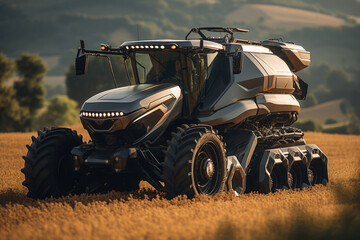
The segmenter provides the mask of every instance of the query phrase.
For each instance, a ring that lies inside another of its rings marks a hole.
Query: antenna
[[[80,47],[83,51],[85,48],[84,40],[80,40]]]
[[[139,42],[139,25],[137,23],[137,39]]]

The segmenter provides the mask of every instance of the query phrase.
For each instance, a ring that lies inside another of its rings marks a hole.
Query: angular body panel
[[[267,40],[260,43],[264,46],[268,47],[273,50],[275,54],[282,55],[283,60],[288,61],[292,71],[295,72],[299,71],[309,66],[310,64],[310,52],[305,50],[303,47],[292,43],[287,43],[281,42],[277,40]]]
[[[172,120],[181,114],[182,96],[180,88],[172,84],[142,84],[140,85],[123,87],[110,90],[100,93],[92,97],[85,102],[81,110],[81,120],[84,128],[88,130],[94,141],[102,136],[105,143],[120,144],[128,144],[132,143],[135,144],[144,140],[151,140],[157,137],[156,133],[159,134],[159,129],[163,130]],[[113,133],[124,136],[119,139],[119,137],[114,137]]]
[[[297,100],[292,95],[286,94],[258,94],[255,99],[244,100],[240,100],[214,112],[208,115],[201,115],[197,118],[200,122],[208,124],[215,126],[225,124],[236,125],[250,117],[265,115],[265,114],[289,112],[298,114],[300,111],[300,106]]]

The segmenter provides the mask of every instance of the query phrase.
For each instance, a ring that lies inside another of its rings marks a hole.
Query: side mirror
[[[78,57],[77,57],[75,61],[75,65],[76,75],[84,75],[86,73],[87,69],[87,55],[82,55]]]
[[[234,55],[233,58],[233,74],[237,74],[241,73],[243,65],[243,59],[244,55],[243,51],[241,51],[237,50]]]

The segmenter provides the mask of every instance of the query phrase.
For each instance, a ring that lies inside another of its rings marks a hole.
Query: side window
[[[127,75],[127,79],[128,79],[130,85],[135,85],[136,83],[134,73],[131,62],[131,59],[129,58],[125,59],[124,60],[125,70]]]
[[[243,52],[238,49],[237,50],[234,55],[233,58],[233,74],[237,74],[241,73],[243,65]]]
[[[188,82],[186,84],[188,92],[188,96],[189,112],[191,113],[193,110],[198,100],[198,98],[205,84],[205,83],[207,76],[207,62],[206,55],[199,55],[195,54],[191,57],[187,57],[187,64],[188,74],[187,78],[186,78]]]
[[[136,58],[135,56],[137,72],[138,74],[140,84],[141,83],[145,83],[146,81],[147,76],[151,69],[153,68],[152,63],[150,60],[150,58],[149,54],[137,53],[136,54]]]
[[[219,98],[223,95],[226,88],[230,86],[231,82],[231,78],[230,73],[231,75],[230,64],[231,58],[221,53],[219,53],[213,56],[215,57],[211,63],[208,62],[208,75],[204,89],[203,94],[204,97],[201,103],[200,107],[200,111],[207,111],[211,109],[215,104]]]

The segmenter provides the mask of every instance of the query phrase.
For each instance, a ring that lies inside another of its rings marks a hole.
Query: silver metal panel
[[[244,52],[252,52],[263,53],[267,53],[272,54],[272,52],[267,48],[262,46],[252,45],[247,45],[243,44],[242,47]]]
[[[252,100],[241,100],[226,107],[221,109],[210,115],[204,116],[199,116],[198,119],[200,122],[212,125],[226,124],[227,123],[237,124],[244,120],[245,119],[251,116],[255,116],[257,112],[258,108],[256,103]]]
[[[245,53],[244,58],[242,72],[238,74],[233,74],[234,82],[224,95],[218,100],[214,106],[213,110],[217,110],[225,107],[242,99],[247,99],[253,97],[259,93],[263,91],[265,83],[267,86],[267,73],[258,61],[249,53]]]
[[[256,97],[256,101],[260,109],[267,109],[271,112],[300,112],[300,107],[299,103],[293,95],[287,94],[261,94]]]
[[[251,54],[245,52],[244,56],[242,72],[238,74],[234,74],[234,78],[237,83],[245,88],[250,90],[256,88],[261,88],[260,91],[262,91],[264,86],[264,82],[267,82],[267,73],[261,65]]]
[[[295,72],[300,70],[309,66],[311,61],[310,58],[310,52],[306,51],[302,46],[290,43],[287,43],[274,40],[267,40],[260,43],[264,46],[272,48],[275,47],[281,49],[284,53],[288,59],[288,61],[292,64],[294,69],[291,70]]]

